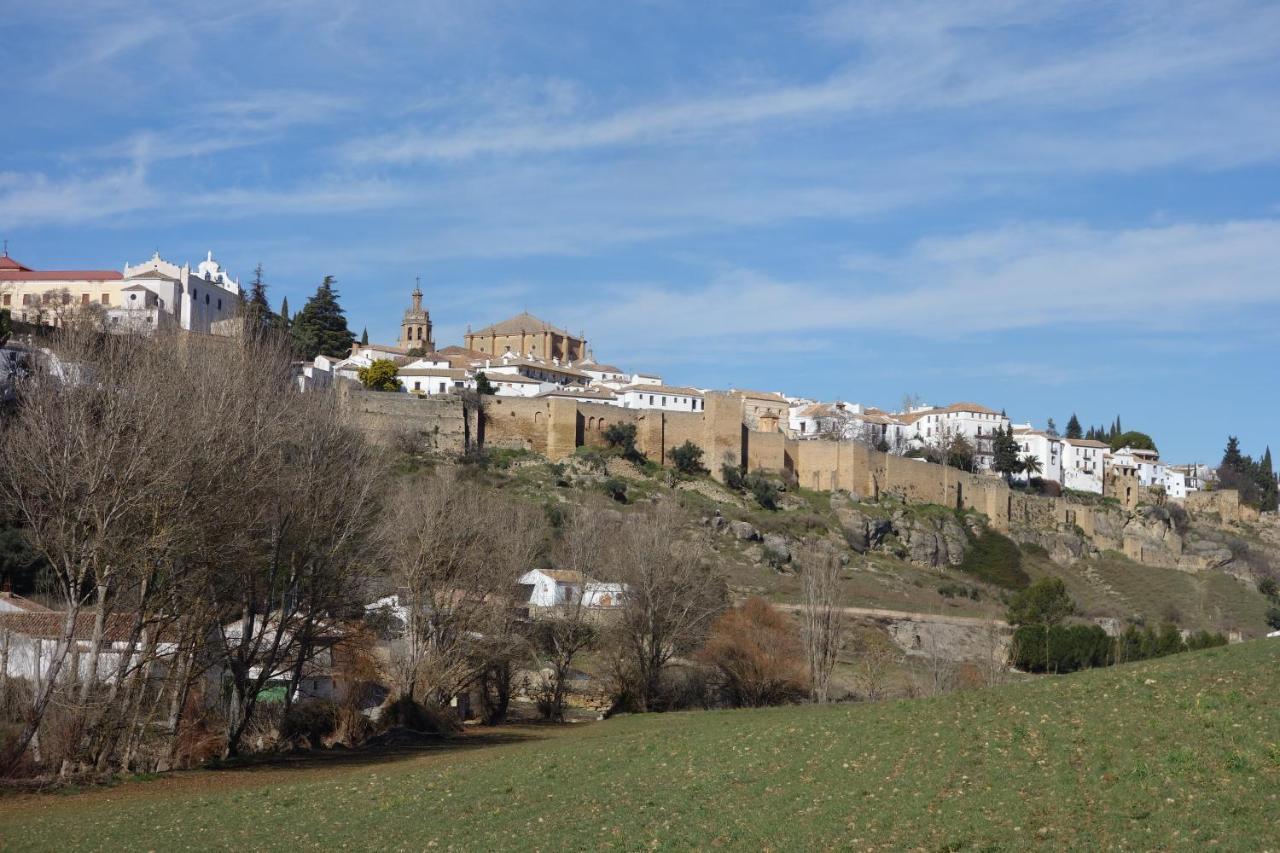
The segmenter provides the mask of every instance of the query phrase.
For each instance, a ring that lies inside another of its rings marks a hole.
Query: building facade
[[[516,316],[473,332],[468,328],[464,342],[465,348],[494,357],[499,357],[507,353],[550,361],[575,362],[582,360],[587,354],[587,342],[584,337],[574,335],[528,313],[524,312]]]

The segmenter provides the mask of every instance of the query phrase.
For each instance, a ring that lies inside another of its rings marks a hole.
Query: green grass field
[[[506,745],[446,751],[378,763],[339,762],[303,770],[263,769],[196,773],[74,795],[29,796],[0,802],[0,846],[7,850],[337,849],[614,849],[724,847],[735,849],[1118,849],[1255,850],[1280,847],[1280,641],[1259,641],[1139,664],[934,699],[875,705],[678,714],[623,718]]]

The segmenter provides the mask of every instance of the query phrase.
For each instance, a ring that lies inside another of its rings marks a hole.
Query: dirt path
[[[91,803],[124,801],[139,798],[187,798],[205,793],[329,779],[342,770],[356,771],[375,767],[387,770],[450,760],[477,749],[490,749],[565,736],[582,729],[590,723],[561,726],[537,725],[516,725],[493,728],[468,728],[463,734],[433,742],[376,749],[320,750],[264,758],[229,767],[170,772],[142,779],[125,779],[116,785],[33,793],[23,792],[0,792],[0,821],[14,818],[32,809],[63,808],[72,809]]]
[[[1009,627],[1003,620],[951,615],[899,611],[873,608],[843,607],[840,610],[844,615],[867,618],[932,622],[980,627],[990,626]],[[778,609],[796,612],[802,611],[806,605],[798,604],[785,604],[779,603],[773,605]]]

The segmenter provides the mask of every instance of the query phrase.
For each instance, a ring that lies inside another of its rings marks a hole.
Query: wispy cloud
[[[761,334],[848,333],[904,334],[935,341],[1004,331],[1071,326],[1096,329],[1132,327],[1140,315],[1143,328],[1193,334],[1211,316],[1280,307],[1280,291],[1275,287],[1274,270],[1280,267],[1280,219],[1213,224],[1190,224],[1107,232],[1086,227],[1028,226],[977,232],[954,238],[921,240],[901,256],[885,256],[872,264],[861,258],[856,273],[843,280],[784,281],[746,270],[731,271],[703,284],[616,286],[604,300],[583,306],[580,318],[613,339],[633,341],[637,329],[661,328],[665,339],[682,341],[734,339]]]

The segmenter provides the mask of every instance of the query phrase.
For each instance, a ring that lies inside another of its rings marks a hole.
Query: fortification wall
[[[456,397],[418,397],[408,394],[370,391],[341,382],[335,389],[336,399],[353,424],[379,445],[410,447],[420,451],[463,452],[475,427],[474,418],[468,424],[468,413],[462,401]]]
[[[550,419],[550,409],[547,399],[492,396],[485,399],[484,443],[486,447],[530,450],[548,456],[548,439]]]
[[[1243,514],[1238,491],[1233,489],[1190,492],[1182,502],[1187,511],[1195,515],[1216,515],[1224,522],[1238,522],[1242,520]]]

